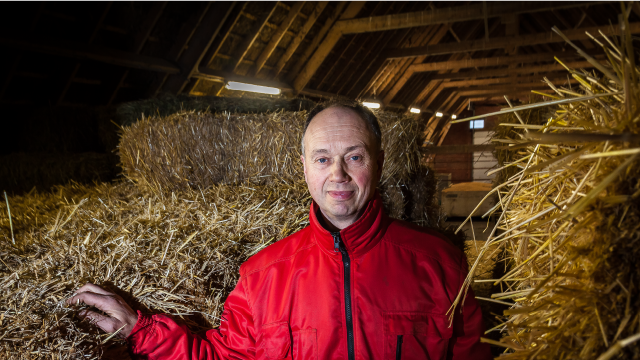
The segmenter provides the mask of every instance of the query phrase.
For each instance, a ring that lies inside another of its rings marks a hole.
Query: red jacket
[[[449,327],[447,313],[468,271],[465,255],[451,244],[423,228],[388,217],[383,211],[380,198],[376,196],[358,221],[337,233],[331,233],[320,225],[316,215],[319,210],[314,202],[311,208],[309,226],[271,245],[245,262],[240,268],[240,280],[226,301],[220,327],[199,335],[192,334],[185,326],[176,324],[170,317],[163,315],[148,317],[141,314],[128,340],[134,354],[151,360],[170,359],[373,359],[450,359],[491,359],[489,346],[478,341],[483,331],[481,312],[470,289],[463,308],[457,307],[453,326]]]

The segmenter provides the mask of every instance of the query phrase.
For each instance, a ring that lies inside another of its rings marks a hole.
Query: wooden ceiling
[[[297,95],[318,98],[339,96],[354,99],[376,99],[388,108],[403,109],[417,107],[428,113],[458,114],[470,102],[496,101],[505,94],[515,99],[527,96],[532,89],[544,90],[543,75],[557,86],[570,85],[563,67],[554,61],[554,55],[574,68],[589,69],[591,65],[579,57],[551,28],[555,25],[569,38],[588,52],[599,55],[598,46],[586,33],[612,35],[619,32],[619,16],[623,10],[619,2],[314,2],[0,2],[1,47],[4,56],[0,57],[0,104],[11,106],[89,106],[108,105],[157,96],[161,94],[226,95],[225,82],[231,80],[280,87],[288,97]],[[636,3],[626,3],[632,33],[640,33],[640,6]]]

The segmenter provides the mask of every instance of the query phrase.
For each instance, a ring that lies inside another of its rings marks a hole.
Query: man
[[[220,327],[197,336],[165,315],[147,316],[133,311],[120,297],[91,284],[84,285],[68,303],[83,302],[104,311],[107,316],[87,311],[79,314],[90,319],[107,332],[119,332],[128,339],[133,354],[150,359],[442,359],[491,359],[488,345],[478,342],[483,330],[481,312],[470,290],[462,306],[456,309],[452,327],[446,314],[457,294],[467,273],[466,259],[460,251],[431,231],[385,216],[376,187],[381,176],[384,159],[379,126],[372,112],[358,104],[332,104],[317,107],[308,115],[302,145],[304,173],[313,200],[308,227],[264,249],[241,265],[238,284],[226,301]]]

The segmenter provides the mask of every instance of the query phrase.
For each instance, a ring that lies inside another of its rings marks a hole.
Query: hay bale
[[[597,72],[589,73],[571,69],[571,75],[581,83],[579,89],[554,88],[553,100],[568,100],[563,104],[556,101],[551,117],[534,116],[523,122],[521,129],[503,130],[500,142],[505,145],[501,164],[508,172],[499,188],[500,202],[498,223],[465,282],[469,286],[478,267],[496,251],[504,250],[509,266],[504,274],[492,280],[503,289],[491,295],[490,301],[506,304],[502,323],[494,328],[504,334],[500,341],[483,340],[507,348],[505,359],[610,359],[616,356],[632,359],[640,359],[640,286],[640,267],[637,260],[640,256],[640,121],[640,69],[634,63],[631,35],[626,31],[619,42],[599,39],[609,58],[609,64],[599,64]],[[538,107],[555,104],[539,103]]]
[[[9,198],[12,220],[10,224],[6,207],[0,211],[0,253],[3,261],[0,265],[0,310],[3,332],[0,336],[0,354],[7,359],[17,359],[36,351],[39,358],[78,359],[88,357],[107,358],[111,351],[121,353],[125,343],[115,340],[103,345],[104,335],[93,326],[75,319],[76,309],[64,307],[63,303],[76,288],[89,280],[118,290],[138,308],[148,312],[163,312],[180,316],[194,330],[217,325],[222,303],[235,284],[239,265],[248,257],[272,242],[282,238],[306,226],[309,200],[305,184],[299,182],[290,185],[253,187],[217,185],[201,190],[189,190],[163,197],[151,195],[131,183],[104,184],[92,187],[76,184],[58,188],[56,192]],[[15,246],[10,235],[13,226]]]
[[[215,184],[269,184],[290,183],[303,180],[303,173],[300,161],[300,147],[306,112],[279,112],[260,114],[201,113],[190,111],[177,113],[166,117],[146,117],[126,128],[122,135],[119,151],[124,175],[139,185],[157,194],[167,194],[173,191],[206,188]],[[385,161],[380,188],[390,213],[399,218],[419,221],[421,216],[426,216],[424,210],[409,211],[402,189],[408,190],[407,185],[412,182],[423,186],[412,186],[413,207],[431,206],[435,184],[433,177],[426,177],[427,169],[420,166],[420,139],[424,125],[415,117],[378,112],[382,135],[382,145],[385,152]]]

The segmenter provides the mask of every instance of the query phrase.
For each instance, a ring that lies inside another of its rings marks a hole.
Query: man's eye
[[[353,156],[352,155],[351,160],[356,161],[360,160],[360,156]]]
[[[321,158],[316,161],[322,164],[326,163],[327,159],[323,158]]]

